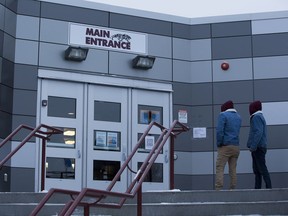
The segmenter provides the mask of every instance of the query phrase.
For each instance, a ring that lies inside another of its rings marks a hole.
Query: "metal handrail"
[[[0,169],[3,169],[2,168],[7,161],[12,158],[12,156],[18,152],[32,137],[36,137],[42,139],[42,154],[41,181],[41,190],[44,190],[45,167],[46,151],[46,140],[48,140],[51,135],[55,134],[59,134],[63,133],[63,131],[59,129],[43,124],[41,124],[35,128],[23,124],[21,125],[20,125],[10,134],[0,143],[0,149],[19,132],[23,129],[26,129],[31,131],[16,148],[7,154],[5,158],[0,161]],[[42,130],[42,128],[46,128],[46,131]]]
[[[189,130],[189,128],[183,124],[175,120],[172,124],[170,128],[168,129],[156,122],[151,122],[145,131],[142,135],[129,156],[123,164],[111,182],[108,186],[106,190],[101,190],[89,188],[85,188],[78,192],[70,190],[51,188],[45,196],[36,207],[30,215],[31,216],[36,216],[44,206],[54,193],[67,194],[71,195],[71,200],[67,203],[58,215],[61,216],[69,216],[73,213],[77,206],[83,206],[84,210],[84,216],[89,216],[90,207],[121,208],[125,202],[127,198],[134,198],[137,193],[137,215],[140,216],[142,215],[142,184],[150,169],[153,164],[157,158],[166,142],[169,138],[174,139],[179,133],[185,132]],[[117,181],[125,169],[129,167],[130,162],[142,143],[143,143],[146,137],[153,126],[159,127],[162,132],[150,152],[147,156],[145,161],[142,164],[130,185],[124,193],[118,192],[113,192],[112,190]],[[102,203],[101,201],[109,196],[112,197],[117,197],[121,200],[117,203]],[[89,197],[98,198],[93,202],[82,201],[84,197]],[[173,160],[170,158],[171,162]]]

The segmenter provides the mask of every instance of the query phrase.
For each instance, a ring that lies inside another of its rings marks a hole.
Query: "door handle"
[[[81,158],[81,151],[79,150],[77,150],[77,158]]]

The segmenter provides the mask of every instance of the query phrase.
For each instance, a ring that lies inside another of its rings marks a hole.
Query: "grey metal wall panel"
[[[174,92],[173,93],[174,105],[211,105],[212,97],[212,83],[189,84],[181,83],[173,83],[173,88]]]
[[[14,58],[15,63],[29,64],[33,65],[37,65],[38,63],[38,41],[32,41],[16,39],[15,50],[15,60]]]
[[[39,18],[27,16],[17,15],[17,23],[16,34],[16,38],[26,39],[31,40],[38,40],[39,38]]]
[[[68,44],[68,37],[69,27],[68,22],[62,21],[53,20],[49,19],[41,19],[40,28],[40,41],[44,42],[48,42],[62,44]],[[53,29],[54,34],[51,34],[51,29]]]
[[[11,11],[7,9],[5,9],[5,16],[4,23],[5,21],[4,28],[4,32],[5,32],[14,37],[16,36],[16,28],[17,18],[16,14]]]
[[[196,83],[211,82],[212,80],[211,61],[202,61],[192,62],[175,60],[173,62],[173,81],[179,82],[192,83]]]
[[[228,100],[232,100],[236,103],[245,103],[253,101],[253,82],[251,81],[235,81],[231,82],[225,82],[213,83],[213,100],[215,104],[222,104],[226,101]]]
[[[0,6],[0,30],[3,30],[4,32],[5,15],[5,14],[4,11],[5,13],[5,9],[1,4]]]
[[[174,59],[187,60],[187,61],[191,60],[191,41],[186,39],[183,39],[173,38],[173,57]]]
[[[212,174],[214,169],[214,160],[213,152],[175,152],[175,154],[179,157],[174,161],[175,169],[175,174],[196,175],[201,175]],[[187,164],[187,166],[183,166],[183,164]],[[198,165],[202,164],[201,165],[201,166]]]
[[[253,53],[254,57],[274,56],[277,55],[288,55],[288,52],[287,45],[286,46],[283,44],[287,44],[288,39],[288,33],[279,33],[277,34],[255,35],[254,34],[252,38],[253,42]]]
[[[15,39],[9,35],[4,33],[3,51],[3,57],[12,62],[14,62],[15,52]]]
[[[17,14],[19,14],[33,16],[39,17],[40,15],[40,1],[39,1],[21,0],[19,1],[17,1]]]
[[[213,190],[214,188],[214,176],[212,175],[175,175],[174,179],[175,183],[175,187],[176,189],[185,190]],[[186,165],[189,166],[189,164]]]
[[[189,59],[193,61],[202,60],[211,60],[212,56],[211,55],[211,39],[204,39],[202,40],[192,40],[191,43],[191,59]]]
[[[212,106],[183,106],[175,105],[174,108],[174,113],[173,111],[174,116],[178,118],[178,111],[183,109],[187,111],[188,119],[188,123],[189,127],[212,127],[213,125],[212,121],[211,123],[212,115]]]
[[[287,70],[288,66],[288,56],[275,56],[273,57],[267,57],[255,58],[253,59],[254,75],[254,79],[263,79],[282,78],[287,78],[288,76]]]
[[[270,175],[272,183],[273,188],[288,188],[288,173],[286,172],[282,173],[271,173]]]
[[[35,91],[14,89],[13,94],[13,114],[21,115],[34,116],[36,115],[37,92]]]
[[[207,137],[205,138],[193,138],[193,127],[190,127],[190,128],[189,132],[184,133],[177,137],[177,138],[175,141],[175,151],[188,152],[210,152],[214,150],[215,149],[213,141],[214,141],[214,132],[212,128],[208,128],[206,129]]]
[[[86,60],[82,62],[78,62],[68,61],[64,59],[64,53],[68,46],[54,44],[46,43],[40,43],[39,56],[39,66],[50,67],[69,69],[79,71],[87,71],[95,73],[108,73],[108,51],[92,49],[89,50]]]
[[[12,62],[5,59],[2,59],[2,70],[1,79],[1,83],[5,84],[5,85],[13,88],[14,72],[13,74],[14,68],[14,63],[12,63]]]
[[[2,58],[3,54],[3,46],[4,42],[3,44],[4,40],[4,32],[2,31],[0,31],[0,55]]]
[[[171,36],[172,32],[172,26],[170,22],[145,18],[139,17],[131,16],[120,14],[111,13],[110,18],[110,27],[112,28],[128,30],[147,33],[156,34],[166,36]]]
[[[287,101],[288,99],[288,94],[282,94],[288,92],[288,79],[280,79],[260,80],[255,80],[254,83],[255,99],[260,100],[263,102],[282,101]]]
[[[287,142],[288,144],[287,130],[288,132],[288,125],[275,125],[271,126],[268,126],[267,128],[268,136],[268,148],[271,149],[288,149]],[[265,116],[265,113],[264,114]]]
[[[148,35],[148,54],[150,55],[169,58],[172,58],[172,41],[170,37],[167,37],[155,35]]]
[[[12,121],[12,116],[11,114],[6,112],[0,111],[0,120],[1,118],[0,125],[0,137],[4,139],[5,138],[11,133]]]
[[[264,34],[275,33],[288,32],[288,18],[281,18],[279,19],[272,19],[256,20],[252,20],[252,34]]]
[[[82,23],[100,26],[108,26],[109,14],[108,12],[107,12],[96,10],[87,9],[83,8],[70,6],[57,4],[49,3],[45,2],[41,2],[41,17],[44,18],[54,19],[58,20],[74,22],[78,23]]]
[[[117,52],[109,52],[109,74],[119,75],[124,76],[153,79],[169,81],[173,80],[172,79],[172,63],[170,59],[162,58],[156,58],[154,65],[152,69],[146,70],[136,69],[132,68],[132,60],[135,56],[136,55]]]
[[[4,111],[8,113],[12,113],[13,97],[13,89],[4,85],[1,84],[0,87],[0,107],[1,111]]]
[[[221,37],[238,36],[251,35],[251,22],[249,21],[241,21],[239,22],[233,22],[219,23],[211,24],[212,33],[212,37]]]
[[[174,59],[185,60],[197,61],[198,60],[211,60],[211,41],[210,39],[196,40],[190,40],[175,38],[173,38],[173,57]]]
[[[263,102],[262,105],[262,110],[265,115],[265,117],[267,125],[284,125],[288,124],[288,115],[283,115],[283,112],[280,111],[284,110],[288,110],[288,102],[286,101],[280,101],[278,102]]]
[[[11,175],[10,177],[11,181],[11,185],[10,192],[34,192],[35,182],[35,169],[22,168],[18,168],[12,167],[11,170]],[[19,179],[21,179],[21,184],[19,184]]]
[[[221,59],[242,58],[248,58],[252,57],[251,38],[251,36],[243,36],[241,37],[237,37],[217,38],[213,38],[212,41],[212,57],[214,60]]]
[[[34,128],[36,127],[36,116],[18,115],[13,115],[12,126],[12,131],[16,129],[19,125],[24,124]],[[12,140],[15,141],[23,141],[27,136],[27,131],[24,131],[22,130],[14,136]],[[35,137],[33,137],[30,141],[30,142],[35,141]]]
[[[249,80],[251,80],[253,77],[252,62],[252,58],[244,58],[242,59],[232,59],[225,61],[226,60],[221,60],[213,61],[213,82],[226,81]],[[221,64],[225,62],[229,63],[229,69],[226,71],[221,69]]]
[[[172,24],[173,30],[173,34],[172,32],[173,37],[187,39],[201,39],[210,38],[211,36],[210,24],[191,25],[182,24],[178,23],[174,23]]]
[[[37,66],[27,65],[23,65],[17,64],[15,65],[14,76],[14,88],[30,90],[37,90],[37,80],[38,68]]]

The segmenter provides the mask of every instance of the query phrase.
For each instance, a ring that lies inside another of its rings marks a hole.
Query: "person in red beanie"
[[[216,169],[216,176],[215,189],[220,191],[223,187],[224,169],[228,161],[229,168],[230,184],[230,189],[235,189],[237,182],[237,176],[236,171],[237,161],[240,153],[239,144],[239,136],[241,124],[242,121],[240,116],[234,107],[233,101],[230,100],[226,102],[221,106],[221,112],[218,117],[218,121],[216,130],[217,142],[217,150],[218,156],[217,154]]]
[[[267,140],[267,128],[265,119],[262,112],[262,103],[259,101],[255,101],[250,103],[249,107],[250,119],[250,130],[248,139],[247,146],[251,152],[253,172],[255,176],[255,189],[261,189],[262,185],[262,176],[264,180],[267,188],[272,188],[272,185],[269,173],[266,164]]]

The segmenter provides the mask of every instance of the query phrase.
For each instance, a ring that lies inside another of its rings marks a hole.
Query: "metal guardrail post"
[[[137,216],[142,216],[142,183],[141,186],[140,186],[138,191],[137,194]]]
[[[171,135],[170,138],[170,190],[173,190],[175,186],[174,183],[174,138],[175,140],[174,135]]]
[[[45,176],[46,160],[46,140],[44,139],[42,139],[42,148],[41,163],[41,190],[42,192],[45,188]]]

